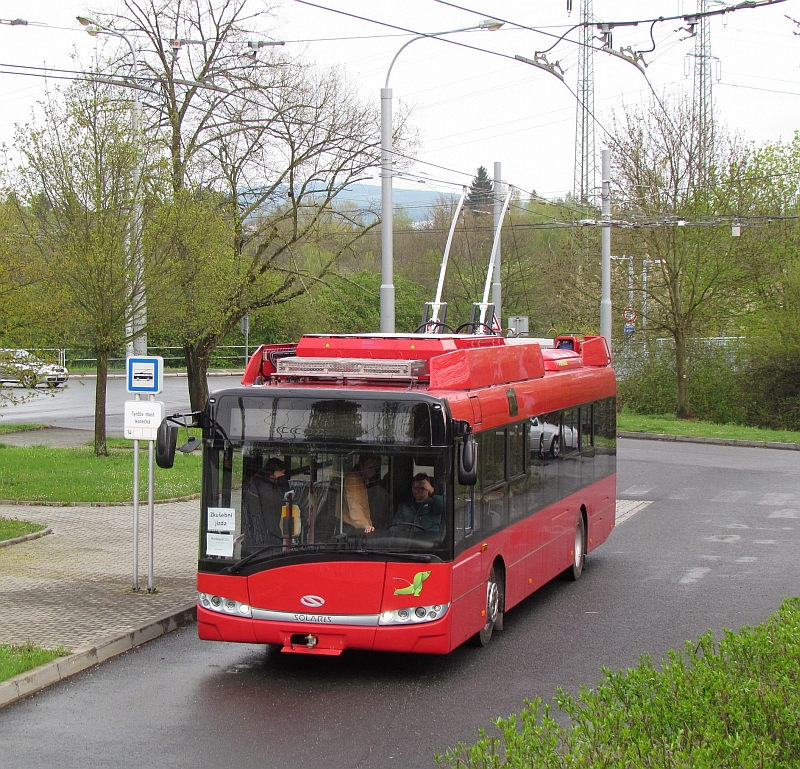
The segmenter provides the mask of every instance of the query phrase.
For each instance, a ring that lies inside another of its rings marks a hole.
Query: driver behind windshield
[[[442,496],[434,494],[433,480],[425,473],[418,473],[412,480],[411,496],[399,504],[394,516],[393,525],[400,526],[404,524],[412,528],[416,527],[431,532],[438,532],[440,528],[444,506]]]
[[[284,495],[291,489],[286,473],[286,464],[276,457],[271,457],[265,463],[263,470],[253,476],[243,496],[245,546],[254,547],[261,547],[282,541],[281,524],[281,513],[285,500]]]

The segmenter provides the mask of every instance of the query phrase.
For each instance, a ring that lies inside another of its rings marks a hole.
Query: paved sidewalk
[[[192,620],[196,595],[197,532],[199,500],[184,502],[156,504],[155,509],[154,562],[154,594],[147,594],[147,505],[140,506],[139,567],[141,593],[132,591],[132,505],[108,506],[0,506],[0,516],[21,518],[49,526],[54,533],[29,541],[0,549],[0,644],[20,644],[28,641],[43,647],[65,646],[74,654],[57,662],[16,678],[33,679],[0,683],[0,707],[126,649]]]

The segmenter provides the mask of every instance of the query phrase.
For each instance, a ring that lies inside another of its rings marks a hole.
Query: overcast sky
[[[576,103],[571,91],[555,77],[512,59],[516,53],[532,58],[578,21],[580,0],[573,0],[571,16],[565,0],[454,0],[455,4],[474,9],[474,14],[430,0],[313,0],[317,5],[425,33],[473,26],[491,15],[543,31],[551,36],[507,25],[495,32],[481,30],[452,35],[448,38],[488,51],[484,53],[435,40],[417,40],[399,55],[389,81],[395,98],[411,108],[411,121],[419,133],[418,163],[407,170],[411,178],[397,178],[395,185],[456,192],[484,164],[492,174],[494,161],[502,162],[503,178],[524,191],[534,190],[548,197],[563,196],[573,185]],[[757,143],[792,137],[799,126],[800,88],[800,31],[786,16],[800,19],[800,0],[787,0],[770,7],[740,10],[712,20],[711,51],[715,58],[713,92],[718,115],[728,128]],[[87,62],[97,43],[74,19],[87,11],[87,4],[70,0],[0,1],[0,19],[25,18],[29,26],[0,25],[0,141],[11,142],[14,124],[25,122],[46,88],[43,79],[9,74],[15,65],[72,68],[70,53],[76,49]],[[379,24],[284,0],[276,18],[264,19],[263,36],[287,41],[286,52],[301,54],[323,67],[337,66],[365,99],[372,99],[377,107],[391,60],[410,35]],[[647,78],[658,93],[691,93],[694,43],[681,21],[663,21],[653,27],[655,50],[645,55]],[[615,109],[631,109],[649,98],[648,80],[631,65],[600,52],[595,54],[595,112],[601,126],[610,127]],[[594,18],[604,21],[637,21],[694,12],[697,0],[594,0]],[[638,50],[652,48],[649,23],[614,29],[613,48],[631,45]],[[546,56],[564,67],[566,84],[575,92],[577,77],[577,45],[566,40]],[[596,127],[598,154],[602,145],[603,127]],[[90,4],[95,8],[113,7],[112,0]],[[725,6],[709,0],[709,9]]]

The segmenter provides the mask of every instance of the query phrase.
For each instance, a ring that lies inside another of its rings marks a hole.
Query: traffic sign
[[[624,333],[626,334],[630,334],[634,333],[635,327],[634,323],[625,323],[624,326]]]
[[[622,313],[623,319],[628,323],[633,323],[637,320],[637,315],[632,305],[627,305],[624,309]]]
[[[163,391],[163,358],[159,356],[144,356],[140,357],[131,357],[127,359],[127,392],[132,393],[138,393],[157,394]]]

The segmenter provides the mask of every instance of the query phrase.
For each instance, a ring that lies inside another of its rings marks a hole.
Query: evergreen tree
[[[481,166],[477,169],[476,175],[472,180],[466,203],[473,213],[491,213],[493,209],[493,184],[485,167]]]

